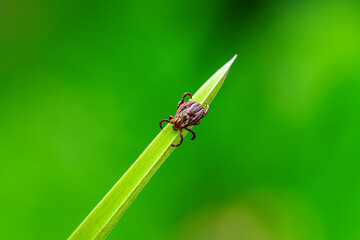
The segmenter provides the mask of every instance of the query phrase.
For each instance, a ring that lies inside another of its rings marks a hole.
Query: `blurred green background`
[[[301,240],[347,240],[360,239],[360,145],[360,5],[358,1],[273,1],[267,0],[165,1],[1,0],[0,5],[0,215],[1,239],[66,239],[136,159],[159,132],[158,121],[175,113],[177,103],[185,91],[194,93],[211,75],[234,55],[238,56],[221,90],[215,99],[205,120],[195,128],[197,139],[191,143],[188,135],[183,145],[172,154],[133,203],[109,235],[108,239],[209,240]]]

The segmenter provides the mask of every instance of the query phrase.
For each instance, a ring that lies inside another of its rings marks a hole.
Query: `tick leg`
[[[161,130],[163,130],[162,123],[165,122],[173,124],[172,123],[172,122],[166,119],[160,121],[160,126]]]
[[[192,130],[185,127],[184,129],[185,129],[190,132],[191,132],[193,136],[191,140],[192,142],[194,140],[196,136],[194,131],[192,131]]]
[[[208,103],[204,103],[206,104],[206,108],[204,116],[208,113],[209,108],[209,104]]]
[[[171,114],[169,117],[170,120],[173,120],[174,118]]]
[[[178,103],[177,108],[179,108],[184,102],[185,97],[187,96],[191,97],[189,98],[192,99],[192,95],[188,92],[186,92],[183,96],[180,102]]]
[[[182,129],[179,129],[180,135],[180,142],[178,144],[174,145],[173,144],[170,146],[176,147],[180,146],[183,140],[183,138]]]

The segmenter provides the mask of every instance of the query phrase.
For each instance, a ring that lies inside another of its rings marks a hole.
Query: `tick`
[[[168,123],[173,124],[173,130],[179,130],[180,134],[180,142],[175,145],[172,144],[173,147],[177,147],[181,145],[183,138],[182,130],[185,129],[190,132],[191,132],[193,136],[191,141],[195,139],[195,132],[187,127],[200,124],[200,120],[207,114],[210,106],[206,103],[206,111],[201,104],[195,101],[189,100],[191,101],[184,102],[186,96],[189,96],[192,100],[192,95],[187,92],[183,96],[177,106],[177,111],[174,117],[170,115],[169,120],[165,119],[160,121],[160,128],[163,129],[162,125],[163,121]]]

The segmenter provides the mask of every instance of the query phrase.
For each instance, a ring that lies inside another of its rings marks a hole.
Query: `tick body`
[[[176,113],[174,117],[170,115],[169,120],[165,119],[160,121],[160,128],[163,129],[162,125],[163,121],[168,123],[173,124],[173,128],[175,131],[179,130],[180,134],[180,142],[175,145],[172,144],[173,147],[177,147],[181,145],[183,138],[182,130],[185,129],[190,132],[191,132],[193,136],[191,140],[195,140],[195,132],[187,127],[200,124],[200,120],[206,115],[209,109],[209,106],[206,102],[206,109],[204,109],[200,103],[191,100],[187,102],[184,102],[186,96],[189,96],[192,100],[192,95],[189,93],[185,93],[182,98],[178,104]]]

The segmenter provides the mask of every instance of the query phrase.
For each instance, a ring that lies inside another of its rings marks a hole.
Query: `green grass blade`
[[[152,176],[174,149],[170,144],[179,142],[179,135],[178,131],[174,131],[168,124],[157,136],[129,169],[85,219],[68,239],[103,239],[109,232]],[[195,94],[192,99],[202,104],[211,102],[220,88],[232,64],[236,57],[236,54],[232,59],[216,72]],[[188,133],[184,130],[184,135]]]

